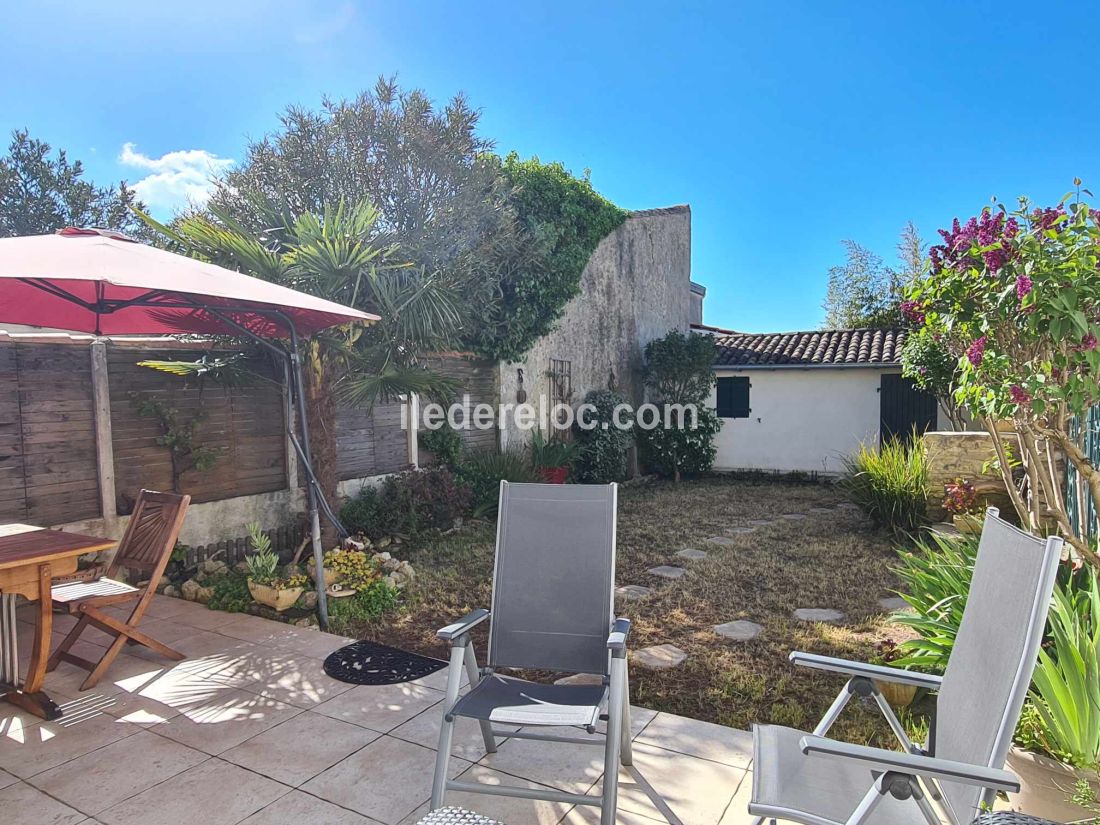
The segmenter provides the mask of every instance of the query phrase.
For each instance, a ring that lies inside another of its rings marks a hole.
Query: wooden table
[[[0,692],[6,700],[42,718],[55,719],[61,717],[61,710],[42,690],[50,648],[52,628],[51,579],[76,573],[78,556],[110,548],[118,542],[101,538],[19,524],[2,524],[0,528]],[[20,681],[17,643],[16,598],[19,594],[38,603],[36,632],[26,679]]]

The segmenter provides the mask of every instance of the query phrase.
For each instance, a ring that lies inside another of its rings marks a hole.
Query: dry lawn
[[[888,537],[873,530],[858,511],[836,507],[844,498],[830,486],[718,477],[680,483],[649,482],[623,487],[620,494],[618,583],[651,586],[653,595],[637,601],[619,601],[619,614],[633,619],[632,649],[671,642],[689,655],[682,666],[663,672],[631,667],[632,691],[635,704],[741,728],[757,720],[811,728],[830,703],[843,682],[837,677],[790,667],[786,657],[791,648],[867,660],[876,642],[892,635],[877,601],[897,586],[890,569],[895,555]],[[395,549],[418,570],[418,583],[403,612],[357,628],[363,637],[445,658],[446,650],[434,637],[434,630],[472,608],[489,605],[493,534],[491,524],[473,523],[448,535],[431,537]],[[856,741],[889,741],[889,733],[872,709],[848,710],[835,732]],[[764,626],[763,634],[751,642],[734,642],[716,635],[713,625],[745,618]],[[805,623],[792,618],[792,610],[802,607],[838,609],[846,618],[837,624]],[[689,572],[678,581],[666,581],[645,572],[660,564],[684,566]],[[678,560],[675,551],[689,547],[708,551],[706,560]],[[760,519],[775,521],[746,535],[725,532]],[[719,547],[706,539],[725,535],[735,543]],[[808,515],[798,522],[780,518],[788,512]],[[478,638],[478,650],[484,651],[484,636]]]

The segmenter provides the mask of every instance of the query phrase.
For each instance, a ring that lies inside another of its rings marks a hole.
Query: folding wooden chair
[[[52,671],[62,661],[71,662],[91,672],[79,688],[86,690],[96,685],[126,643],[141,644],[173,660],[183,660],[183,655],[137,629],[170,558],[190,502],[190,496],[141,490],[127,529],[104,575],[94,580],[54,584],[51,590],[53,603],[63,605],[71,615],[79,617],[76,624],[49,658],[47,669]],[[116,637],[96,664],[68,651],[89,624]],[[145,586],[135,587],[113,578],[121,568],[141,573],[148,581]],[[102,610],[110,605],[137,601],[127,620],[120,619]]]

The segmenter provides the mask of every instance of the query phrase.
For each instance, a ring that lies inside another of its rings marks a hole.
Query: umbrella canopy
[[[138,243],[116,233],[84,229],[64,229],[55,234],[0,239],[0,322],[24,324],[106,335],[137,334],[238,334],[213,313],[221,313],[262,338],[289,336],[287,319],[302,336],[351,321],[378,321],[377,316],[208,263]]]

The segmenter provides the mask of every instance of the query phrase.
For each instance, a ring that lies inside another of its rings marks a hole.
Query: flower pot
[[[1088,780],[1095,794],[1100,790],[1100,784],[1095,773],[1077,769],[1054,759],[1013,747],[1007,757],[1007,768],[1020,778],[1021,792],[1007,795],[1013,811],[1061,822],[1072,822],[1088,820],[1095,815],[1087,809],[1073,804],[1068,800],[1074,791],[1076,783],[1082,779]]]
[[[324,568],[324,583],[326,588],[337,582],[340,576],[339,572],[329,568]],[[316,566],[312,558],[308,563],[308,574],[316,582]]]
[[[980,515],[965,513],[967,514],[955,514],[952,518],[953,525],[960,533],[970,535],[981,535],[984,520]]]
[[[918,688],[914,686],[874,680],[875,685],[892,708],[899,710],[907,707],[912,703],[916,696]]]
[[[253,599],[258,603],[272,608],[278,612],[282,612],[290,608],[296,602],[303,592],[303,588],[299,587],[285,588],[278,588],[248,580],[248,588]]]
[[[545,483],[554,484],[564,484],[568,478],[569,472],[569,467],[564,466],[560,467],[543,467],[539,469],[539,476]]]

